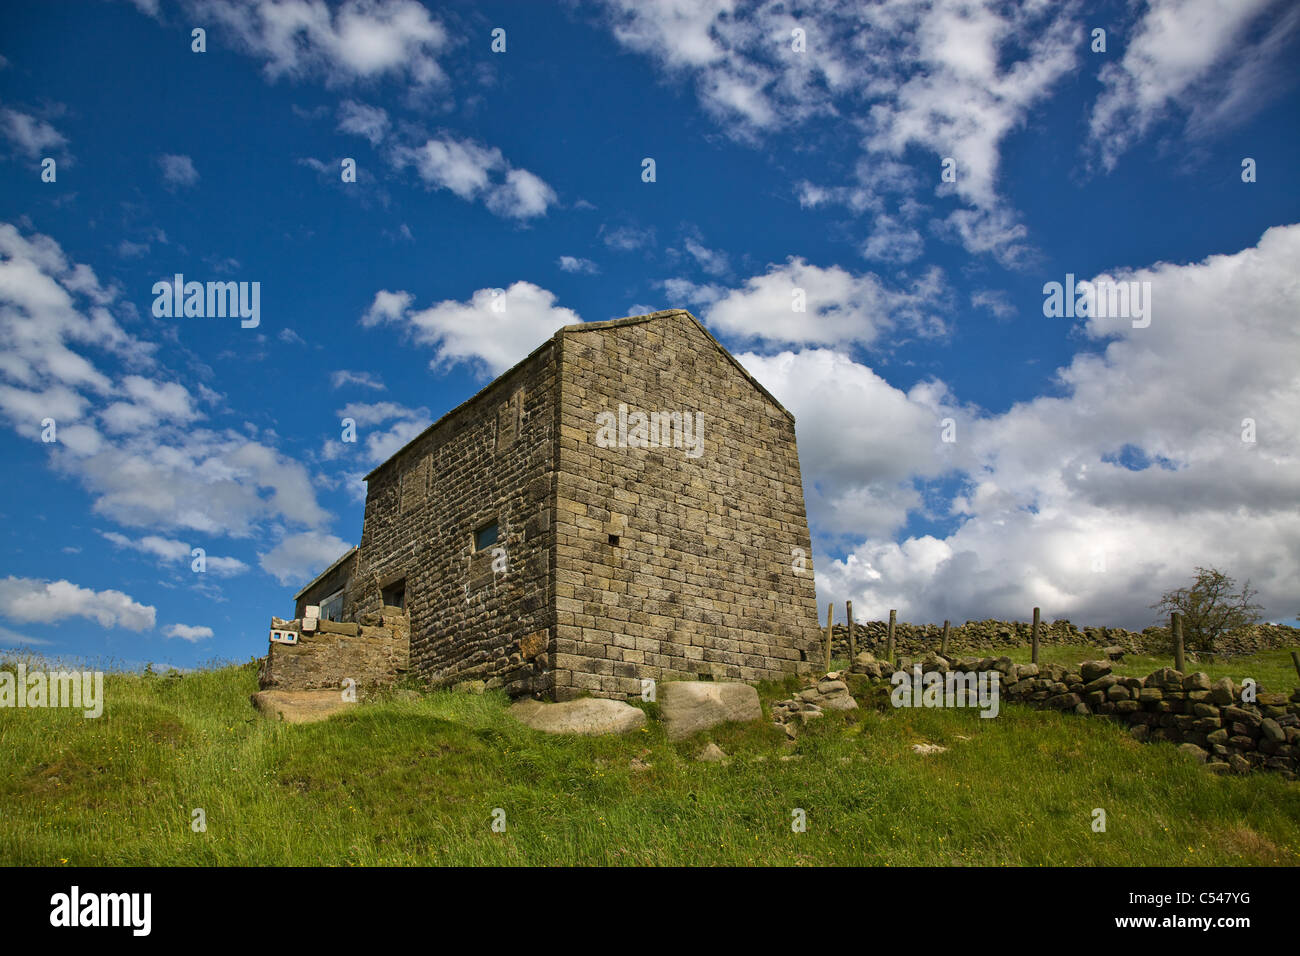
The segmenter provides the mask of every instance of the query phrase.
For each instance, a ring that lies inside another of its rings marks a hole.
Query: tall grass
[[[89,720],[72,710],[0,710],[0,863],[29,865],[784,864],[1135,865],[1300,863],[1300,786],[1262,772],[1246,778],[1212,776],[1168,745],[1134,744],[1116,723],[1004,705],[998,719],[980,719],[975,711],[863,709],[816,720],[793,746],[771,724],[731,725],[680,743],[668,742],[658,723],[621,737],[579,738],[545,736],[513,721],[503,694],[387,695],[316,725],[285,725],[255,715],[247,696],[256,690],[256,668],[247,664],[169,676],[110,673],[103,717]],[[725,765],[693,759],[709,738],[730,754]],[[789,684],[762,686],[764,703],[790,695]],[[948,751],[923,757],[911,750],[919,742],[942,744]],[[1093,832],[1094,808],[1106,810],[1106,832]],[[791,830],[796,807],[806,812],[807,832]],[[493,811],[504,810],[505,832],[492,832]],[[207,832],[194,831],[195,809],[203,809]]]

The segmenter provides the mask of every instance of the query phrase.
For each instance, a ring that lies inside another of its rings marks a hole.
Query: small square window
[[[405,578],[382,589],[382,605],[405,609]]]
[[[608,534],[608,541],[609,545],[615,547],[619,546],[620,542],[620,536],[615,534]]]
[[[499,528],[497,520],[493,521],[481,527],[474,532],[474,550],[479,551],[483,550],[497,543],[499,536]]]

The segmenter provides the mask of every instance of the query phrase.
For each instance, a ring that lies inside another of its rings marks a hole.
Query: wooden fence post
[[[1035,664],[1038,664],[1039,652],[1040,607],[1034,607],[1033,612],[1031,661]]]
[[[833,626],[833,602],[828,604],[826,628],[825,673],[829,672],[831,668],[832,654]]]
[[[950,620],[944,620],[941,644],[940,655],[946,658],[948,653],[948,649],[950,632]]]
[[[846,601],[846,613],[848,633],[850,666],[856,657],[856,642],[854,621],[853,617],[851,600]]]
[[[887,661],[892,666],[894,659],[895,631],[896,627],[896,609],[891,609],[889,613],[889,619],[887,635],[886,657]]]
[[[1185,657],[1181,614],[1174,611],[1171,615],[1171,628],[1173,635],[1175,658],[1175,669],[1181,673],[1185,672]]]
[[[1291,653],[1292,660],[1297,672],[1297,675],[1300,676],[1300,652],[1292,650]]]

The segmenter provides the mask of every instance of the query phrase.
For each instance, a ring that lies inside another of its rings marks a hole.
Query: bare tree
[[[1187,646],[1198,651],[1213,652],[1218,640],[1225,635],[1254,626],[1259,620],[1262,606],[1252,603],[1257,591],[1250,587],[1249,580],[1238,590],[1236,580],[1217,569],[1197,567],[1193,585],[1166,592],[1157,603],[1150,606],[1166,615],[1172,612],[1179,612],[1183,618],[1183,632]]]

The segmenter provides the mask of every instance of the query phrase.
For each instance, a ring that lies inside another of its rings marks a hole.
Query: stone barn
[[[283,629],[263,667],[263,686],[294,688],[336,686],[347,675],[362,683],[383,683],[409,671],[438,686],[478,679],[518,696],[626,698],[641,695],[643,678],[756,682],[810,669],[819,638],[811,553],[793,418],[687,310],[671,310],[616,320],[567,326],[469,400],[450,411],[367,476],[368,488],[361,542],[298,594],[295,621],[272,620]],[[302,620],[312,606],[320,610],[314,626]]]

